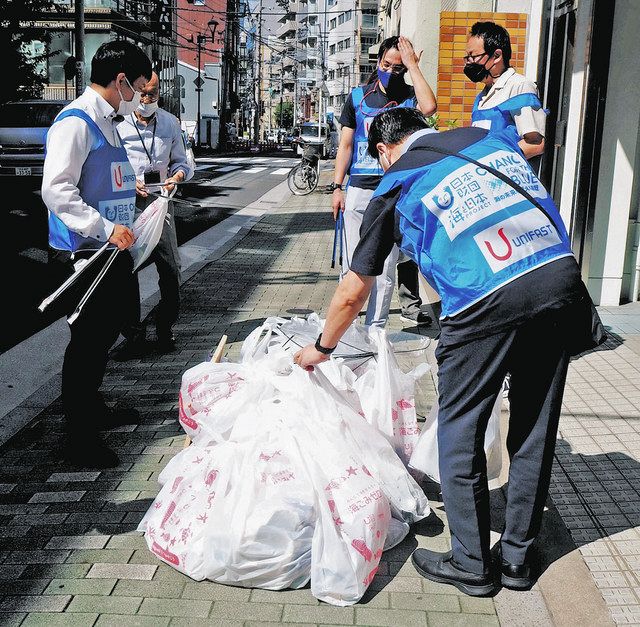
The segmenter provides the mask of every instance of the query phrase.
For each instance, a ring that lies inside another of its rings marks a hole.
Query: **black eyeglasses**
[[[475,63],[484,56],[489,54],[485,52],[474,55],[465,55],[463,58],[465,64],[474,63]]]

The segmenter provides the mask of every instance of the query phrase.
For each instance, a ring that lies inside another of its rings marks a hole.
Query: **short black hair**
[[[407,137],[415,132],[429,127],[426,117],[417,109],[405,107],[396,107],[384,111],[375,116],[369,129],[368,140],[368,151],[371,157],[377,160],[379,156],[376,146],[381,142],[388,145],[393,145],[397,144]]]
[[[512,54],[510,38],[508,31],[500,25],[493,22],[488,21],[486,22],[477,22],[471,27],[470,36],[483,39],[485,51],[488,55],[494,54],[497,49],[501,49],[506,66],[509,66]]]
[[[98,49],[93,57],[91,64],[91,81],[106,88],[116,77],[119,73],[123,72],[131,84],[142,75],[149,81],[152,73],[151,61],[142,49],[130,42],[124,40],[104,42]]]
[[[378,61],[382,60],[383,57],[386,52],[391,49],[399,49],[399,36],[391,36],[381,42],[378,51]]]

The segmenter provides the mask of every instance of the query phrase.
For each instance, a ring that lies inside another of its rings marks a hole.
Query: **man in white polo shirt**
[[[519,74],[510,66],[511,54],[511,44],[509,34],[505,28],[492,22],[477,22],[472,26],[466,48],[464,73],[471,81],[484,83],[485,87],[478,95],[475,101],[472,116],[472,125],[496,132],[511,127],[518,137],[518,145],[528,160],[544,152],[544,142],[546,114],[538,97],[537,88],[534,82]]]

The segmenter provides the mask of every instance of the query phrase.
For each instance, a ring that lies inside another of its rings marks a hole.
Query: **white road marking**
[[[237,165],[229,165],[224,167],[223,167],[216,170],[216,172],[229,172],[237,170],[241,168],[243,166]]]
[[[261,172],[267,169],[266,167],[254,167],[244,171],[244,173],[256,173]]]
[[[284,175],[289,173],[291,169],[292,168],[280,168],[271,172],[271,174],[278,175]]]

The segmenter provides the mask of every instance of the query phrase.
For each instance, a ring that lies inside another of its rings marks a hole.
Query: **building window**
[[[344,21],[350,21],[352,18],[352,10],[347,10],[344,15],[345,16]]]
[[[329,53],[332,55],[336,53],[336,44],[331,44],[329,49]]]
[[[337,19],[335,18],[334,18],[330,20],[329,25],[329,30],[332,30],[336,28]]]

